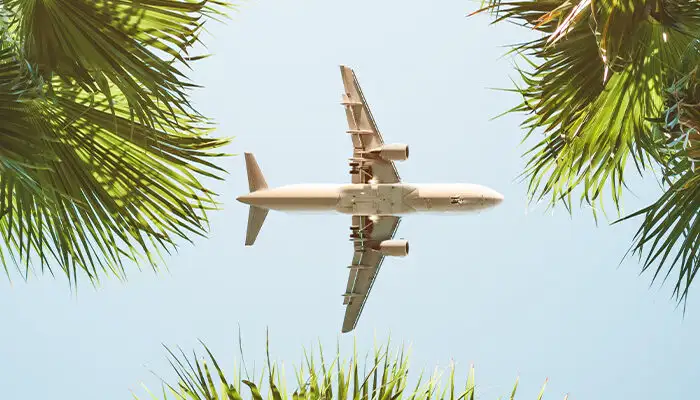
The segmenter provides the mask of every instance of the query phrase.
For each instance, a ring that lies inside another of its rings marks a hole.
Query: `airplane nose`
[[[486,194],[485,196],[490,206],[496,206],[500,204],[504,199],[504,196],[494,190],[490,189],[488,189]]]
[[[493,200],[496,205],[500,204],[504,200],[504,196],[501,194],[497,192],[494,192]]]

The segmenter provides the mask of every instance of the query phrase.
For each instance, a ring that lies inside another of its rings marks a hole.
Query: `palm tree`
[[[0,231],[4,244],[0,249],[0,258],[9,276],[6,259],[12,259],[25,279],[35,265],[53,274],[51,265],[59,265],[73,285],[82,274],[94,282],[104,274],[125,278],[124,261],[146,261],[155,267],[158,253],[172,249],[176,240],[206,233],[206,211],[216,208],[215,195],[199,181],[203,178],[219,178],[222,170],[210,161],[228,140],[208,137],[213,122],[196,111],[189,102],[189,91],[196,86],[182,72],[198,57],[187,54],[198,40],[204,21],[223,16],[229,4],[214,0],[5,0],[0,3],[0,201]]]
[[[296,379],[296,388],[290,395],[284,370],[270,361],[268,339],[267,352],[267,364],[260,373],[258,381],[254,383],[255,371],[250,375],[241,354],[241,366],[233,368],[232,375],[228,378],[209,349],[204,345],[208,357],[198,358],[196,352],[189,358],[181,349],[178,356],[168,348],[170,363],[177,377],[177,382],[172,384],[162,379],[162,399],[197,400],[243,400],[241,386],[245,384],[253,400],[263,400],[262,392],[266,393],[266,397],[275,400],[338,400],[354,399],[359,400],[449,400],[474,400],[476,392],[473,364],[470,368],[464,389],[456,388],[454,363],[449,368],[447,385],[443,386],[440,371],[435,371],[424,383],[422,372],[415,383],[409,387],[408,358],[402,347],[391,354],[388,341],[386,346],[375,347],[373,357],[370,361],[360,365],[356,346],[349,362],[340,358],[340,350],[336,351],[336,356],[329,363],[324,358],[323,348],[319,345],[318,360],[314,361],[314,353],[304,353],[305,362],[295,367]],[[518,384],[517,379],[508,399],[514,400]],[[545,381],[536,400],[542,399],[547,381]],[[147,389],[149,399],[159,398]],[[210,370],[209,365],[213,365],[214,371]],[[135,400],[141,399],[134,393]]]
[[[527,181],[530,200],[537,201],[547,197],[550,207],[561,202],[570,212],[574,190],[581,192],[580,201],[591,206],[595,218],[597,206],[603,211],[603,199],[608,193],[619,216],[626,173],[631,160],[639,174],[649,168],[660,171],[665,193],[651,205],[615,222],[641,216],[643,220],[630,250],[644,258],[642,270],[655,266],[654,280],[665,270],[665,278],[675,269],[678,277],[673,291],[678,301],[686,300],[689,287],[700,265],[700,171],[697,164],[700,159],[700,95],[696,74],[700,57],[700,2],[695,0],[576,0],[538,0],[510,2],[491,0],[487,6],[478,11],[490,10],[496,15],[495,22],[508,20],[538,31],[541,38],[513,46],[513,51],[521,54],[529,64],[528,70],[517,68],[524,85],[512,89],[522,96],[523,102],[508,112],[520,112],[528,115],[523,124],[528,139],[537,130],[544,135],[526,154],[528,158],[524,175]]]

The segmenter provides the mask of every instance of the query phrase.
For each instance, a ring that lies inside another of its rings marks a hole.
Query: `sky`
[[[639,221],[609,226],[604,220],[596,226],[589,209],[576,207],[571,217],[562,206],[547,211],[543,205],[528,205],[525,184],[517,178],[524,167],[521,114],[491,119],[520,101],[515,94],[491,89],[509,87],[516,74],[503,46],[533,37],[526,29],[505,23],[492,26],[488,16],[465,17],[479,2],[445,0],[437,2],[401,1],[255,0],[242,3],[228,22],[208,24],[204,41],[213,57],[197,62],[189,77],[204,87],[193,94],[196,107],[219,122],[215,135],[235,137],[226,151],[237,154],[220,162],[228,172],[225,181],[212,184],[224,209],[211,213],[210,237],[182,244],[178,252],[164,259],[168,270],[159,274],[131,267],[127,284],[106,278],[96,290],[84,282],[74,294],[63,277],[35,276],[28,281],[0,279],[0,384],[4,399],[123,399],[144,394],[141,384],[157,390],[159,381],[152,372],[173,381],[163,345],[201,351],[200,339],[229,367],[238,353],[237,334],[240,325],[247,364],[264,361],[265,330],[269,327],[272,357],[289,365],[300,359],[303,351],[319,342],[332,349],[338,340],[346,356],[354,339],[362,353],[371,350],[375,339],[412,346],[411,367],[429,370],[456,361],[457,373],[466,376],[470,362],[475,364],[479,396],[485,400],[507,395],[520,375],[519,399],[534,399],[546,378],[550,378],[544,399],[628,399],[688,398],[694,390],[699,352],[693,344],[700,325],[700,304],[692,289],[685,316],[671,297],[672,283],[650,285],[651,274],[639,275],[641,265],[635,257],[620,262],[631,242]],[[454,216],[412,215],[403,219],[397,236],[412,243],[409,257],[386,259],[355,332],[341,336],[342,302],[352,250],[347,235],[350,218],[346,215],[316,215],[270,212],[254,247],[243,247],[248,208],[234,199],[248,191],[242,152],[253,152],[270,186],[298,183],[349,183],[347,160],[352,150],[342,106],[339,63],[353,67],[385,141],[410,144],[410,159],[396,164],[405,182],[459,182],[483,184],[505,195],[503,204],[487,212]],[[631,178],[633,191],[623,198],[626,212],[653,201],[659,190],[655,181]]]

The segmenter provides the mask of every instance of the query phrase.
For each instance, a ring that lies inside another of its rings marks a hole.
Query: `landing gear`
[[[362,216],[355,216],[352,220],[359,219],[360,225],[354,224],[349,227],[351,232],[349,236],[351,240],[361,243],[367,240],[371,239],[371,235],[373,228],[373,223],[372,219]]]
[[[351,158],[348,164],[350,167],[349,174],[354,175],[359,175],[360,177],[359,182],[356,182],[354,177],[353,179],[354,183],[368,183],[372,178],[373,172],[371,166],[366,162],[367,160],[360,158]]]

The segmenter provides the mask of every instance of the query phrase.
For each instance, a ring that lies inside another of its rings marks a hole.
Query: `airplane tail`
[[[269,211],[268,209],[250,205],[249,211],[245,245],[249,246],[253,245],[259,233]],[[267,189],[268,186],[258,164],[257,163],[253,154],[251,153],[244,153],[249,185],[249,189],[251,193],[260,190]]]

